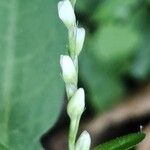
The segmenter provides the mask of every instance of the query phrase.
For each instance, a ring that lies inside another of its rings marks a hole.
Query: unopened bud
[[[79,88],[74,95],[73,95],[68,104],[67,109],[68,114],[71,119],[75,119],[80,116],[81,116],[84,110],[85,106],[85,95],[84,90],[83,88]]]
[[[89,133],[87,131],[83,131],[78,140],[77,141],[76,145],[75,150],[89,150],[90,148],[91,143],[91,139]]]
[[[76,28],[76,54],[77,52],[78,56],[81,51],[83,47],[85,36],[85,29],[83,28]]]
[[[74,26],[76,22],[76,18],[75,15],[74,10],[70,1],[68,0],[63,0],[59,2],[58,5],[58,11],[59,17],[63,22],[66,26],[68,28],[73,27]]]
[[[62,75],[65,82],[66,83],[70,83],[68,84],[75,83],[76,83],[77,79],[77,76],[75,67],[73,62],[71,58],[67,55],[61,55],[60,58],[60,63],[62,70]]]

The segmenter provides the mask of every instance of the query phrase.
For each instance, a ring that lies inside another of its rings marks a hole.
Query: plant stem
[[[77,119],[71,120],[70,126],[69,137],[69,150],[75,150],[75,142],[78,130],[80,120],[80,116],[76,118]]]
[[[68,99],[70,99],[76,91],[77,90],[78,78],[78,57],[75,53],[76,47],[76,31],[75,29],[76,25],[73,25],[75,26],[68,31],[69,48],[69,55],[70,55],[72,59],[76,69],[77,77],[76,85],[70,86],[71,85],[67,86],[66,87],[68,97]],[[69,132],[69,150],[75,150],[75,142],[78,129],[79,125],[80,119],[81,116],[80,116],[75,119],[71,120]],[[73,0],[72,3],[72,4],[74,3],[75,5],[75,0]],[[74,109],[73,111],[75,111]]]
[[[78,57],[78,56],[76,55],[73,59],[72,57],[76,70],[78,76]],[[77,83],[78,81],[78,77],[77,78]]]
[[[74,8],[76,1],[76,0],[71,0],[72,5]]]
[[[68,99],[69,101],[71,98],[77,90],[77,84],[66,84],[66,91]]]
[[[70,56],[73,58],[74,58],[76,51],[75,53],[76,47],[76,30],[75,29],[76,25],[73,26],[73,27],[68,30],[68,35],[69,47],[69,51],[68,51]]]

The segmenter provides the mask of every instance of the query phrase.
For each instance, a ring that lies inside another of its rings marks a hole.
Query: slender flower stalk
[[[83,87],[78,89],[78,57],[83,47],[84,42],[85,38],[85,29],[83,28],[78,27],[76,23],[76,17],[74,12],[74,8],[76,1],[77,0],[63,0],[58,3],[58,13],[59,17],[68,29],[68,37],[69,47],[68,51],[69,55],[61,55],[60,58],[60,63],[62,71],[62,76],[65,83],[67,96],[68,98],[67,112],[70,118],[69,140],[69,150],[89,150],[91,142],[90,137],[90,136],[87,131],[84,131],[79,138],[76,144],[76,138],[79,126],[81,116],[84,111],[85,107],[85,95]]]

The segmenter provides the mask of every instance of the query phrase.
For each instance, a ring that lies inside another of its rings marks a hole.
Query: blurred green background
[[[91,104],[96,111],[102,111],[113,106],[123,97],[129,92],[131,85],[136,86],[144,83],[149,81],[150,77],[150,2],[147,0],[116,0],[88,1],[84,0],[77,3],[77,10],[79,18],[87,28],[88,32],[86,42],[82,56],[80,59],[81,67],[80,69],[81,73],[81,78],[86,85],[88,90],[89,95]]]
[[[63,106],[64,92],[64,84],[60,75],[59,56],[62,54],[67,54],[67,31],[59,19],[57,12],[57,0],[1,0],[0,3],[0,146],[13,150],[36,149],[41,149],[39,142],[40,136],[53,126],[56,121]],[[150,0],[93,0],[89,1],[85,0],[77,0],[76,11],[79,25],[86,27],[86,39],[83,51],[79,59],[80,67],[79,73],[80,77],[80,84],[85,87],[87,94],[87,98],[91,111],[98,113],[109,109],[116,105],[119,101],[133,90],[144,84],[148,84],[150,79]]]

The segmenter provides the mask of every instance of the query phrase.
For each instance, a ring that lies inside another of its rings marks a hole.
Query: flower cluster
[[[60,58],[60,63],[62,71],[62,76],[65,83],[66,89],[66,91],[68,98],[67,112],[70,118],[71,122],[70,121],[69,141],[69,150],[89,150],[90,148],[91,141],[89,133],[86,131],[82,132],[82,133],[77,141],[78,142],[75,142],[81,116],[85,108],[85,95],[84,90],[85,89],[81,88],[78,89],[77,85],[78,81],[78,57],[83,47],[84,42],[85,38],[85,29],[77,26],[76,21],[76,17],[74,11],[74,7],[76,0],[71,0],[73,1],[67,0],[63,0],[58,3],[58,13],[59,17],[67,28],[68,32],[69,46],[69,55],[61,55]]]

